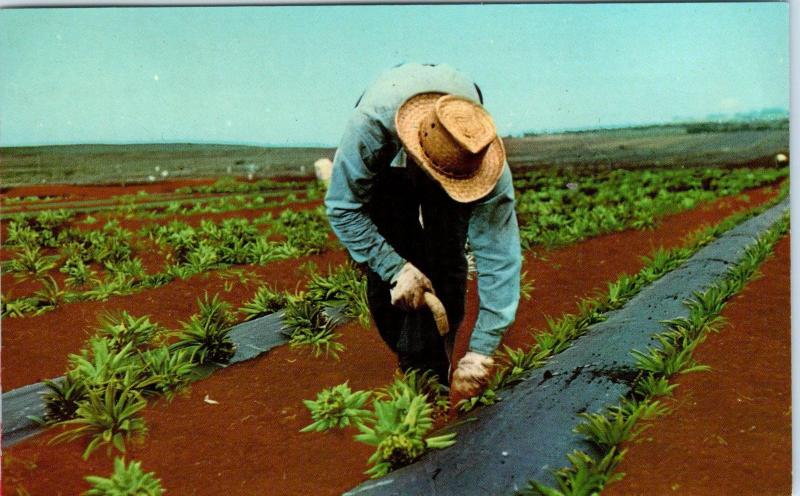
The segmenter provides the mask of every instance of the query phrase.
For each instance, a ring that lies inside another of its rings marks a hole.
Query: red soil
[[[371,448],[351,440],[352,430],[341,433],[298,433],[299,429],[310,423],[310,416],[300,400],[313,398],[319,390],[349,380],[354,389],[376,388],[389,383],[395,362],[374,329],[364,330],[350,324],[344,328],[342,342],[348,347],[339,361],[312,358],[284,346],[246,363],[230,367],[194,384],[190,393],[169,403],[162,401],[147,408],[145,416],[151,431],[144,445],[133,448],[128,456],[142,461],[145,469],[155,471],[168,489],[185,494],[337,494],[361,482]],[[508,332],[505,342],[515,346],[531,340],[527,332],[544,326],[544,315],[556,316],[576,310],[574,299],[592,295],[623,272],[632,273],[642,267],[639,258],[659,246],[677,246],[688,231],[718,221],[734,211],[768,199],[774,192],[765,189],[750,194],[751,203],[728,199],[720,200],[700,209],[666,218],[655,231],[634,231],[599,237],[567,248],[545,252],[526,264],[535,286],[531,301],[521,303],[514,328]],[[80,460],[85,441],[46,447],[56,429],[7,450],[3,475],[9,487],[22,486],[32,494],[74,494],[87,488],[83,475],[110,473],[113,459],[98,451],[87,463]],[[174,306],[176,310],[158,311],[153,320],[171,319],[172,312],[192,313],[195,288],[185,288],[184,293],[165,292],[158,298],[131,303],[131,297],[119,299],[119,308],[147,308],[149,314],[153,305]],[[81,310],[84,316],[69,329],[92,324],[96,309]],[[272,269],[268,279],[296,277],[294,270],[286,266],[287,275]],[[18,367],[21,353],[28,353],[26,346],[17,346],[12,367]],[[477,305],[472,291],[467,303],[473,320]],[[461,331],[457,348],[464,352],[468,335]],[[205,395],[221,403],[214,406],[203,402]],[[26,368],[44,357],[23,360]],[[214,281],[196,281],[206,290]]]
[[[210,295],[219,294],[220,298],[232,304],[232,309],[236,310],[252,297],[258,287],[266,283],[279,290],[293,290],[303,278],[297,267],[304,262],[315,262],[321,271],[345,262],[346,256],[343,251],[332,251],[324,254],[277,262],[262,266],[240,266],[229,269],[196,275],[186,280],[178,279],[164,286],[129,295],[115,296],[104,302],[98,301],[70,303],[38,316],[3,319],[2,352],[2,384],[5,391],[63,374],[67,364],[67,354],[79,351],[98,323],[98,317],[107,312],[127,311],[135,315],[148,315],[151,321],[170,329],[176,329],[197,311],[196,299],[206,292]],[[240,283],[238,272],[247,279]]]
[[[0,196],[7,198],[36,196],[41,197],[56,197],[62,200],[84,200],[107,199],[122,195],[130,195],[142,191],[152,194],[174,193],[178,188],[209,185],[216,182],[218,178],[203,178],[199,179],[182,179],[159,181],[151,183],[129,184],[84,185],[56,184],[20,186],[2,189]],[[277,178],[270,178],[277,182],[289,181],[296,182],[313,181],[313,178],[295,177]],[[238,180],[244,183],[256,181]]]
[[[134,197],[130,202],[122,202],[118,196],[96,200],[70,200],[70,203],[50,202],[40,202],[33,204],[14,205],[3,207],[3,211],[8,214],[32,212],[34,213],[45,210],[79,210],[85,212],[92,212],[95,216],[109,211],[113,212],[117,209],[123,209],[129,206],[138,205],[137,212],[152,210],[163,211],[166,207],[166,202],[178,202],[182,205],[189,205],[197,203],[196,200],[202,200],[206,202],[231,197],[231,193],[185,193],[181,194],[168,193],[148,196]],[[281,195],[270,194],[264,198],[271,202],[281,200]],[[298,198],[303,198],[307,193],[303,190],[296,189],[292,192]]]
[[[695,373],[677,377],[674,399],[665,403],[674,410],[669,416],[655,420],[639,439],[627,444],[628,452],[617,471],[627,474],[622,481],[608,486],[605,495],[686,494],[697,495],[787,495],[791,493],[791,364],[790,275],[789,238],[785,237],[776,247],[773,257],[761,266],[762,277],[750,283],[728,303],[723,314],[728,323],[716,334],[711,334],[695,353],[696,360],[712,367],[711,373]]]
[[[22,186],[9,188],[2,191],[3,197],[26,197],[30,196],[47,197],[57,197],[70,200],[87,199],[104,199],[116,196],[134,194],[141,190],[151,193],[171,193],[182,187],[193,187],[212,184],[217,180],[212,178],[204,179],[188,179],[161,181],[152,183],[107,185],[58,185],[54,184]]]
[[[180,188],[187,187],[193,187],[214,184],[219,178],[201,178],[197,179],[180,179],[160,181],[149,183],[140,183],[93,185],[51,184],[41,185],[17,186],[0,190],[1,196],[9,198],[34,196],[41,197],[55,197],[72,200],[85,199],[107,199],[115,196],[135,194],[139,191],[144,191],[151,194],[166,193],[171,193]],[[275,177],[270,179],[277,182],[283,182],[287,181],[296,182],[312,181],[315,179],[308,177]],[[257,181],[247,181],[243,179],[238,180],[244,183]]]

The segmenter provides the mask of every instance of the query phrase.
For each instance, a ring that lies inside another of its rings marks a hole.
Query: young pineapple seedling
[[[85,480],[93,486],[82,495],[84,496],[161,496],[164,492],[159,480],[153,472],[144,472],[141,467],[141,462],[132,461],[126,466],[124,458],[116,457],[114,461],[114,473],[108,478],[97,476],[86,476]]]
[[[640,396],[646,398],[650,397],[671,396],[673,391],[677,386],[679,384],[670,384],[668,378],[649,373],[638,380],[635,387],[635,393]]]
[[[356,266],[349,264],[339,266],[332,270],[329,267],[327,276],[323,276],[315,272],[310,272],[310,280],[307,287],[307,298],[340,309],[345,318],[357,318],[360,324],[366,327],[370,322],[370,314],[367,298],[366,279]]]
[[[60,289],[57,282],[53,277],[49,275],[40,280],[43,288],[34,293],[34,297],[37,301],[37,306],[36,315],[57,307],[64,299],[65,295],[64,290]]]
[[[201,364],[210,362],[225,363],[235,354],[235,346],[229,336],[232,324],[232,318],[229,304],[219,299],[218,294],[209,300],[207,293],[202,301],[198,299],[199,313],[192,316],[188,323],[182,323],[183,329],[178,334],[179,341],[172,345],[172,349],[190,349],[194,361]]]
[[[624,474],[614,474],[615,468],[623,458],[627,450],[617,452],[615,448],[611,448],[599,462],[585,453],[576,450],[566,456],[572,465],[555,471],[558,489],[548,487],[535,481],[530,481],[528,487],[520,492],[520,496],[563,496],[598,495],[607,484],[623,479]]]
[[[334,324],[318,302],[306,300],[303,294],[290,298],[283,317],[284,331],[288,334],[290,346],[294,348],[307,346],[311,347],[314,356],[319,358],[323,353],[338,359],[338,353],[344,350],[344,346],[335,340],[340,336],[334,330]]]
[[[449,400],[449,391],[439,381],[438,376],[429,370],[422,372],[416,369],[412,369],[404,372],[397,371],[394,376],[394,380],[389,386],[376,390],[376,396],[380,399],[390,399],[400,397],[405,391],[409,391],[415,395],[424,395],[429,403],[434,407],[434,415],[446,416],[449,410],[450,405]]]
[[[194,372],[195,364],[192,360],[191,353],[187,350],[172,350],[166,346],[161,347],[143,352],[140,356],[143,370],[150,378],[150,383],[141,390],[146,393],[162,394],[171,399],[175,391],[179,391],[190,383]]]
[[[253,298],[238,310],[245,315],[245,320],[251,320],[258,317],[276,312],[284,307],[287,302],[287,296],[283,293],[276,291],[270,287],[265,285],[258,288]]]
[[[58,422],[74,418],[80,402],[85,400],[87,396],[87,392],[86,385],[80,376],[74,372],[68,372],[65,376],[63,380],[57,381],[44,380],[47,390],[41,397],[45,405],[45,415],[42,423]]]
[[[45,274],[50,270],[54,268],[56,264],[57,256],[46,256],[41,253],[39,247],[28,245],[23,245],[15,258],[10,263],[8,270],[15,273],[15,277],[22,279],[32,276],[38,278]]]
[[[67,274],[65,281],[66,285],[73,288],[77,288],[85,285],[96,276],[94,271],[89,268],[80,257],[75,256],[73,257],[69,257],[63,266],[61,267],[60,272]]]
[[[415,461],[428,449],[442,449],[455,444],[455,432],[431,437],[425,437],[433,426],[432,414],[434,408],[427,402],[424,394],[415,394],[409,389],[405,389],[394,397],[386,400],[374,400],[375,422],[357,424],[362,433],[355,436],[356,440],[375,446],[376,450],[368,461],[374,465],[365,473],[374,478],[381,477],[391,471]]]
[[[75,418],[57,423],[57,425],[78,427],[63,432],[52,438],[49,443],[74,440],[88,434],[92,437],[83,454],[84,461],[99,447],[104,444],[108,444],[108,452],[113,447],[122,452],[126,451],[125,442],[133,439],[138,440],[142,438],[147,430],[144,421],[136,414],[146,406],[146,402],[139,393],[116,382],[110,382],[102,389],[90,389],[87,394],[87,399],[80,403],[75,413]]]
[[[111,314],[106,314],[100,317],[100,327],[96,330],[99,337],[107,337],[111,350],[118,351],[131,342],[133,348],[140,348],[150,344],[160,331],[159,326],[150,322],[148,316],[137,317],[133,317],[126,310],[117,315]]]
[[[699,364],[692,358],[692,354],[697,345],[703,340],[702,336],[692,341],[685,337],[679,338],[678,342],[673,341],[667,333],[654,336],[661,344],[661,348],[648,348],[647,354],[636,349],[630,352],[636,360],[637,368],[644,371],[662,375],[668,377],[678,372],[685,373],[711,370],[708,366]]]
[[[12,318],[21,317],[28,313],[34,312],[37,308],[38,300],[37,298],[21,298],[11,299],[10,294],[6,295],[0,294],[0,315],[3,317],[8,317]]]
[[[341,429],[351,425],[357,425],[371,415],[370,411],[363,408],[371,393],[367,391],[360,391],[352,392],[348,384],[344,383],[321,391],[317,396],[316,400],[304,400],[304,403],[311,413],[314,422],[304,428],[299,432],[307,432],[314,431],[321,432],[336,428]]]

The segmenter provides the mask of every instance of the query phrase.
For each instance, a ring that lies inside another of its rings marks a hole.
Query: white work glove
[[[427,291],[433,291],[432,283],[424,274],[411,263],[406,263],[393,279],[395,283],[394,287],[390,290],[391,304],[405,310],[415,310],[420,308],[425,305],[424,294]]]
[[[465,354],[463,358],[459,361],[456,370],[454,371],[451,383],[451,391],[461,398],[471,398],[481,393],[488,383],[494,362],[492,358],[475,352],[470,351]]]

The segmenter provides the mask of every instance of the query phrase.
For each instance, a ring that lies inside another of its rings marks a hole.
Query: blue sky
[[[352,106],[366,85],[383,70],[404,61],[447,62],[478,81],[501,134],[535,130],[660,122],[679,116],[691,117],[789,105],[788,3],[691,4],[606,4],[248,7],[55,9],[6,9],[0,13],[0,145],[67,143],[210,142],[292,145],[314,143],[335,145]]]

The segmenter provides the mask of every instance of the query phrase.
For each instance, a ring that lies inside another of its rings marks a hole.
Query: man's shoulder
[[[393,119],[394,113],[405,100],[416,94],[427,92],[436,92],[456,94],[479,101],[480,97],[473,81],[467,76],[447,64],[431,64],[407,63],[392,68],[384,72],[366,89],[357,106],[359,110],[382,120],[386,119],[389,126],[393,129]]]

